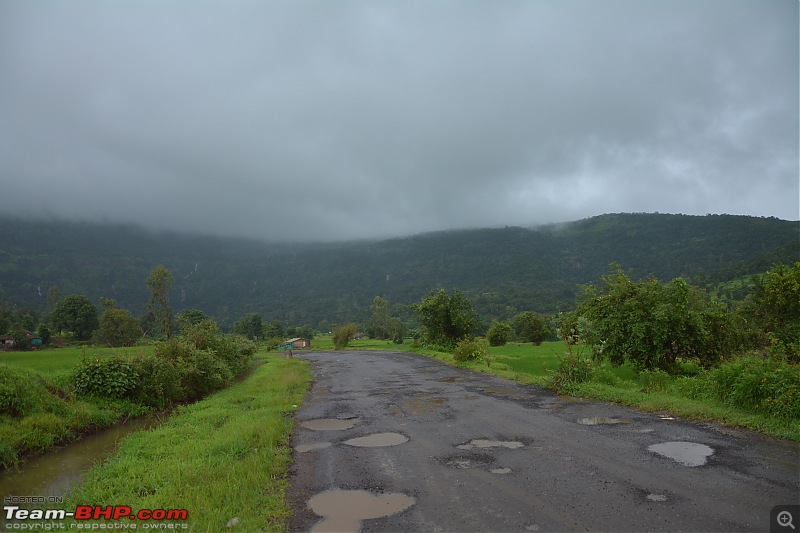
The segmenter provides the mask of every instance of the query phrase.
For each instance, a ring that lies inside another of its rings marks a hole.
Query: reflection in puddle
[[[406,442],[410,439],[403,435],[398,433],[387,432],[389,433],[379,433],[351,439],[344,442],[345,445],[360,447],[382,447],[398,445]]]
[[[669,442],[651,445],[647,448],[650,451],[674,460],[683,465],[692,467],[701,466],[707,463],[707,458],[713,454],[714,450],[708,446],[696,443],[677,441],[679,442]]]
[[[524,446],[523,442],[513,441],[495,441],[483,439],[474,439],[468,443],[457,446],[460,449],[467,450],[477,448],[481,448],[502,447],[512,449],[520,448]]]
[[[601,417],[588,417],[584,418],[580,418],[577,422],[582,425],[603,425],[624,424],[633,422],[629,419],[624,419]]]
[[[315,495],[308,502],[307,507],[324,518],[314,526],[311,531],[359,532],[362,520],[379,518],[399,513],[414,505],[416,499],[401,493],[377,494],[361,490],[332,490]]]
[[[347,419],[318,419],[301,422],[300,425],[305,428],[318,431],[327,431],[344,430],[352,428],[355,425],[360,422],[360,418],[351,418]]]
[[[502,475],[510,474],[512,470],[511,469],[506,467],[507,468],[496,468],[491,470],[491,473],[495,474]]]
[[[314,450],[327,448],[333,445],[329,442],[320,442],[322,443],[307,444],[295,446],[295,450],[299,453],[305,453]]]

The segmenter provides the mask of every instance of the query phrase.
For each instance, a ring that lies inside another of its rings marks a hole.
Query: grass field
[[[126,505],[135,509],[188,509],[188,526],[197,531],[225,531],[228,523],[231,531],[284,531],[290,511],[285,501],[286,473],[292,456],[289,442],[293,421],[290,414],[300,407],[311,378],[307,363],[297,359],[286,359],[275,354],[258,356],[264,363],[246,380],[187,407],[182,407],[159,428],[131,435],[122,443],[116,455],[106,463],[91,470],[83,483],[68,498],[67,508],[74,504]],[[138,522],[140,528],[146,523]]]

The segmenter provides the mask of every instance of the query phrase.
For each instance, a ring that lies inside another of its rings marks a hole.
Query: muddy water
[[[347,419],[317,419],[300,422],[300,425],[305,428],[317,431],[333,431],[350,429],[361,421],[359,418],[349,418]]]
[[[673,460],[685,466],[694,467],[705,465],[708,457],[714,454],[714,450],[706,445],[690,442],[680,442],[666,442],[649,446],[648,450]]]
[[[324,518],[312,528],[312,532],[334,531],[339,532],[359,532],[361,528],[361,521],[389,516],[406,510],[417,502],[414,498],[401,493],[393,493],[379,494],[361,490],[332,490],[315,495],[307,503],[308,508],[318,515]]]
[[[155,418],[141,418],[123,423],[83,438],[76,442],[41,456],[33,458],[21,465],[19,469],[0,472],[0,501],[7,496],[62,496],[81,479],[82,475],[97,462],[101,462],[115,452],[121,440],[130,433],[155,427],[161,422]]]
[[[409,441],[408,437],[398,433],[386,432],[388,433],[378,433],[348,440],[343,442],[346,445],[360,447],[385,447],[398,445]]]

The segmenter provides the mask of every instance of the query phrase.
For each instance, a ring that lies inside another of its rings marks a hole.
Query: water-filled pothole
[[[343,442],[346,445],[360,447],[383,447],[399,445],[408,441],[408,437],[399,433],[388,432],[386,433],[379,433],[351,439]]]
[[[516,449],[524,446],[523,442],[513,441],[495,441],[484,439],[474,439],[468,443],[456,446],[460,449],[466,450],[478,448],[483,448],[502,447],[510,449]]]
[[[667,499],[666,495],[660,494],[649,494],[645,497],[648,501],[663,502],[667,501]]]
[[[493,474],[502,475],[510,474],[512,472],[511,468],[505,467],[503,468],[496,468],[489,471]]]
[[[708,457],[713,455],[714,451],[711,447],[701,444],[690,442],[679,441],[675,442],[666,442],[649,446],[648,450],[673,460],[685,466],[695,467],[705,465]]]
[[[586,417],[584,418],[578,419],[578,423],[582,425],[604,425],[625,424],[633,422],[629,419],[625,419],[602,417]]]
[[[314,526],[311,531],[359,532],[361,528],[361,521],[369,519],[380,518],[399,513],[414,505],[416,499],[401,493],[393,493],[379,494],[361,490],[331,490],[316,495],[309,500],[307,504],[308,508],[318,515],[324,518]]]
[[[528,397],[521,391],[515,388],[511,387],[499,387],[487,387],[483,389],[484,392],[512,399],[524,399]]]
[[[443,383],[464,383],[472,381],[465,378],[459,377],[449,377],[447,378],[438,379],[435,381]]]
[[[347,419],[317,419],[300,422],[300,425],[305,428],[317,431],[326,431],[345,430],[351,428],[361,421],[359,418],[349,418]]]
[[[399,404],[400,409],[405,413],[411,415],[419,414],[442,407],[445,401],[445,398],[431,397],[424,397],[420,398],[415,398],[404,401]]]
[[[305,444],[295,446],[295,450],[299,453],[304,453],[315,450],[322,449],[330,447],[333,444],[329,442],[319,442],[321,443]]]

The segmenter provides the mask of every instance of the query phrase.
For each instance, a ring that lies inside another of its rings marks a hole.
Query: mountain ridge
[[[382,240],[365,240],[330,243],[265,243],[258,240],[157,232],[130,225],[107,225],[82,222],[38,221],[0,217],[0,299],[24,307],[45,310],[47,289],[57,285],[63,294],[86,294],[96,303],[100,297],[115,298],[119,306],[141,315],[148,299],[145,280],[156,264],[164,264],[175,275],[175,289],[171,298],[173,309],[199,308],[227,326],[248,312],[258,312],[266,320],[278,319],[295,325],[365,319],[374,296],[386,297],[402,315],[405,304],[417,301],[433,289],[463,290],[485,317],[506,318],[511,312],[529,310],[550,313],[572,308],[580,285],[599,281],[614,261],[638,278],[653,276],[663,281],[682,276],[701,286],[767,270],[774,263],[800,260],[800,222],[738,215],[682,215],[631,213],[615,213],[564,223],[532,227],[511,227],[437,231]]]

